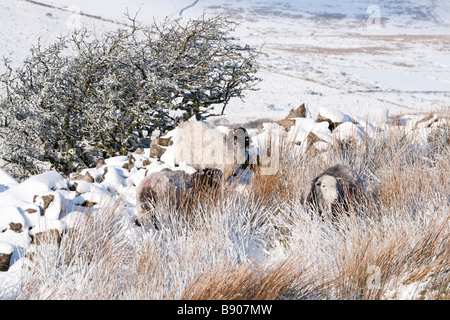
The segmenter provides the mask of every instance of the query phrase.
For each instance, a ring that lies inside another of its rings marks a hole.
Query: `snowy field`
[[[126,27],[129,22],[124,16],[126,9],[132,14],[139,11],[138,20],[150,24],[154,20],[195,18],[202,14],[226,16],[240,23],[235,33],[241,42],[261,49],[258,91],[248,92],[244,100],[232,100],[223,115],[209,121],[221,128],[242,126],[248,129],[253,143],[260,146],[264,137],[260,125],[265,129],[287,116],[290,110],[304,103],[310,114],[304,119],[298,119],[287,137],[305,148],[309,133],[313,132],[326,142],[331,142],[338,135],[315,121],[319,113],[347,123],[348,131],[341,127],[340,138],[356,131],[371,140],[376,140],[381,128],[395,117],[407,128],[418,130],[417,135],[426,141],[431,130],[448,123],[444,116],[450,109],[450,5],[446,0],[377,1],[331,0],[307,1],[294,0],[266,1],[239,0],[221,1],[214,0],[119,1],[52,0],[23,1],[0,0],[0,55],[18,66],[39,39],[45,44],[49,44],[60,35],[82,26],[94,30],[97,34]],[[23,270],[31,265],[30,252],[39,251],[30,239],[43,231],[57,230],[61,233],[80,221],[110,205],[113,199],[120,201],[122,213],[114,227],[125,226],[119,233],[124,238],[116,243],[122,247],[122,240],[136,250],[142,243],[168,241],[154,230],[146,234],[132,223],[136,217],[135,188],[147,173],[172,167],[171,152],[167,152],[160,161],[150,157],[150,149],[145,149],[143,153],[134,155],[133,170],[123,168],[130,163],[129,157],[116,157],[97,167],[84,170],[78,177],[66,178],[55,172],[48,172],[19,183],[0,168],[0,255],[11,255],[11,265],[8,271],[0,273],[0,298],[14,298],[20,285]],[[231,252],[214,251],[219,262],[222,256],[242,261],[267,257],[274,263],[286,255],[281,244],[267,248],[258,234],[247,235],[246,222],[238,218],[236,223],[240,228],[222,243],[220,238],[210,238],[214,246],[227,245]],[[415,298],[425,282],[418,282],[416,287],[397,288],[395,283],[383,298]],[[179,251],[194,252],[197,239],[184,243],[181,235],[166,254],[169,260]],[[77,278],[77,274],[87,270],[65,270],[73,286],[83,286],[89,277]],[[52,286],[60,274],[42,284],[41,297],[52,297]],[[199,272],[193,263],[188,276],[179,278],[187,282]],[[320,250],[310,237],[302,245]],[[209,259],[211,253],[204,248],[195,262],[201,261],[202,255]],[[226,214],[237,211],[233,204],[227,204]],[[230,217],[224,214],[217,223],[225,225]],[[431,112],[435,113],[434,118],[419,122]],[[404,231],[412,232],[414,228],[405,222]],[[181,294],[172,286],[174,297],[179,298]],[[45,206],[45,217],[37,215]],[[165,293],[151,297],[168,298]],[[70,297],[69,292],[59,293],[63,297]],[[423,219],[431,219],[428,210]],[[178,268],[175,262],[170,271]],[[180,167],[188,172],[192,169]]]
[[[241,23],[236,34],[243,42],[262,49],[260,77],[264,80],[260,85],[260,91],[248,93],[245,101],[234,101],[229,105],[227,115],[216,122],[229,125],[239,124],[248,126],[258,122],[264,113],[265,120],[279,120],[286,116],[289,110],[303,103],[315,113],[319,108],[330,106],[359,117],[377,119],[401,113],[417,113],[429,110],[446,110],[450,104],[449,90],[450,86],[450,26],[449,19],[450,5],[445,0],[383,1],[376,7],[369,1],[293,1],[224,1],[200,0],[194,7],[189,7],[194,1],[171,0],[163,2],[157,1],[95,1],[68,0],[64,1],[39,1],[52,7],[42,6],[26,1],[13,1],[1,0],[0,5],[2,16],[0,32],[1,46],[1,55],[18,64],[28,54],[28,50],[41,37],[44,43],[49,43],[59,35],[68,33],[71,28],[85,25],[100,33],[118,27],[127,22],[123,15],[127,8],[132,14],[140,10],[138,17],[141,21],[151,23],[154,18],[188,19],[202,14],[223,15]]]

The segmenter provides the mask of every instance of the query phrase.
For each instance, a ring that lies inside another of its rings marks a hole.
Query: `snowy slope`
[[[447,22],[448,2],[436,0],[384,1],[374,8],[369,1],[342,0],[338,1],[325,0],[315,1],[215,1],[209,0],[125,1],[45,0],[37,1],[48,6],[37,5],[36,2],[0,0],[1,24],[0,30],[1,54],[18,65],[27,54],[30,46],[36,43],[38,37],[43,37],[46,44],[60,34],[65,34],[75,27],[83,25],[100,33],[127,23],[124,13],[128,9],[132,15],[138,11],[140,20],[147,23],[167,17],[174,19],[184,19],[196,17],[204,13],[214,15],[219,14],[227,16],[241,23],[236,32],[243,42],[262,48],[260,77],[264,80],[258,92],[249,92],[244,101],[236,100],[229,105],[226,116],[216,120],[217,124],[252,126],[262,118],[266,121],[282,119],[293,108],[305,102],[314,114],[320,107],[333,106],[347,113],[373,119],[383,118],[389,110],[390,115],[402,112],[417,112],[448,108],[450,104],[449,92],[450,84],[450,26]]]

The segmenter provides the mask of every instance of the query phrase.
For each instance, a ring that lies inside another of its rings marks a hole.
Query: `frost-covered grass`
[[[421,136],[408,134],[398,129],[390,129],[369,140],[347,146],[337,143],[325,153],[300,153],[297,146],[284,143],[280,157],[279,173],[268,176],[257,174],[247,188],[231,189],[220,199],[209,205],[200,205],[188,218],[177,212],[158,212],[162,229],[157,231],[150,227],[136,227],[125,218],[120,203],[113,203],[82,221],[74,231],[63,236],[60,245],[51,244],[36,246],[30,262],[22,269],[22,285],[15,291],[2,293],[4,298],[25,299],[423,299],[450,299],[450,181],[447,170],[450,156],[449,131],[447,126],[424,141]],[[318,216],[300,203],[300,192],[309,181],[324,168],[337,162],[352,165],[372,187],[371,200],[351,210],[350,216],[342,216],[336,221]]]

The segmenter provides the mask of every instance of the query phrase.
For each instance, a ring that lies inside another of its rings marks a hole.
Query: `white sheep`
[[[190,121],[179,124],[175,140],[174,159],[176,165],[184,163],[197,169],[210,168],[219,168],[223,173],[226,180],[234,175],[237,169],[248,162],[248,135],[244,129],[240,128],[235,130],[231,128],[228,132],[224,132],[204,122],[198,121]]]

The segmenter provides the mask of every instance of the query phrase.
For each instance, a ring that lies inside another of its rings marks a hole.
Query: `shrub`
[[[242,97],[245,90],[252,89],[258,79],[253,75],[256,71],[255,58],[258,51],[248,46],[241,46],[230,34],[236,25],[221,18],[203,18],[182,23],[168,21],[145,28],[132,17],[133,27],[95,36],[85,29],[78,30],[45,48],[38,42],[20,68],[13,70],[5,60],[6,71],[0,78],[4,88],[0,101],[1,126],[0,130],[1,158],[19,164],[33,174],[42,171],[39,162],[51,163],[54,168],[66,174],[96,163],[100,160],[114,155],[125,154],[142,145],[145,137],[155,129],[168,130],[181,121],[191,118],[203,119],[217,114],[218,105],[222,115],[231,97]]]

